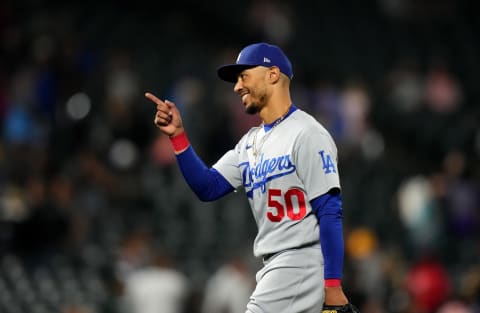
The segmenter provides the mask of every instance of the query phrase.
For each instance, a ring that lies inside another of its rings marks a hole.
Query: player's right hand
[[[163,101],[158,98],[154,95],[152,93],[146,92],[145,97],[152,101],[156,106],[157,111],[155,115],[154,122],[155,124],[162,132],[170,137],[176,136],[184,131],[183,125],[180,114],[174,103],[168,100]]]

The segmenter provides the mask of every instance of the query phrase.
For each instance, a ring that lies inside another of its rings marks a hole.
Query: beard
[[[260,112],[260,108],[257,103],[251,103],[250,105],[246,106],[245,110],[245,114],[246,113],[250,115],[254,115]]]
[[[265,91],[264,93],[263,91],[261,95],[256,97],[256,93],[254,92],[252,93],[251,94],[252,98],[254,98],[250,104],[246,105],[245,109],[245,113],[252,115],[259,113],[264,106],[266,102],[266,98]]]

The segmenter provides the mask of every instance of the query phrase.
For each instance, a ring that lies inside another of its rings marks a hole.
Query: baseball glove
[[[324,305],[322,311],[322,313],[360,313],[360,312],[357,307],[350,303],[349,303],[342,306],[334,305]]]

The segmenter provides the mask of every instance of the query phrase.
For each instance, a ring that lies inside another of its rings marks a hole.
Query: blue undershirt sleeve
[[[342,224],[343,215],[342,210],[342,201],[340,191],[332,191],[316,198],[311,201],[311,204],[320,226],[320,243],[323,251],[325,268],[324,269],[324,279],[342,279],[344,252],[343,227]]]
[[[198,156],[190,144],[189,148],[176,156],[179,167],[187,183],[201,201],[212,201],[220,198],[228,193],[233,191],[234,189],[228,181],[214,168],[208,168],[202,160]]]

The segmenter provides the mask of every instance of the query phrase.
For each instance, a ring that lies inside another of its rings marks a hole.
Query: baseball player
[[[221,79],[234,84],[234,92],[238,94],[247,114],[259,114],[262,124],[249,130],[231,150],[227,152],[210,168],[198,157],[190,143],[182,123],[180,114],[174,103],[167,100],[163,101],[149,92],[144,95],[156,104],[155,124],[165,134],[169,136],[181,171],[188,184],[201,201],[213,201],[241,187],[245,190],[258,230],[254,243],[254,255],[263,259],[264,266],[256,275],[257,284],[246,307],[246,313],[314,313],[325,312],[356,312],[356,308],[350,304],[341,287],[344,247],[342,231],[342,208],[336,146],[327,130],[310,115],[295,106],[292,102],[289,89],[293,74],[291,63],[279,47],[265,43],[256,43],[245,47],[239,54],[236,63],[219,67],[217,74]]]

